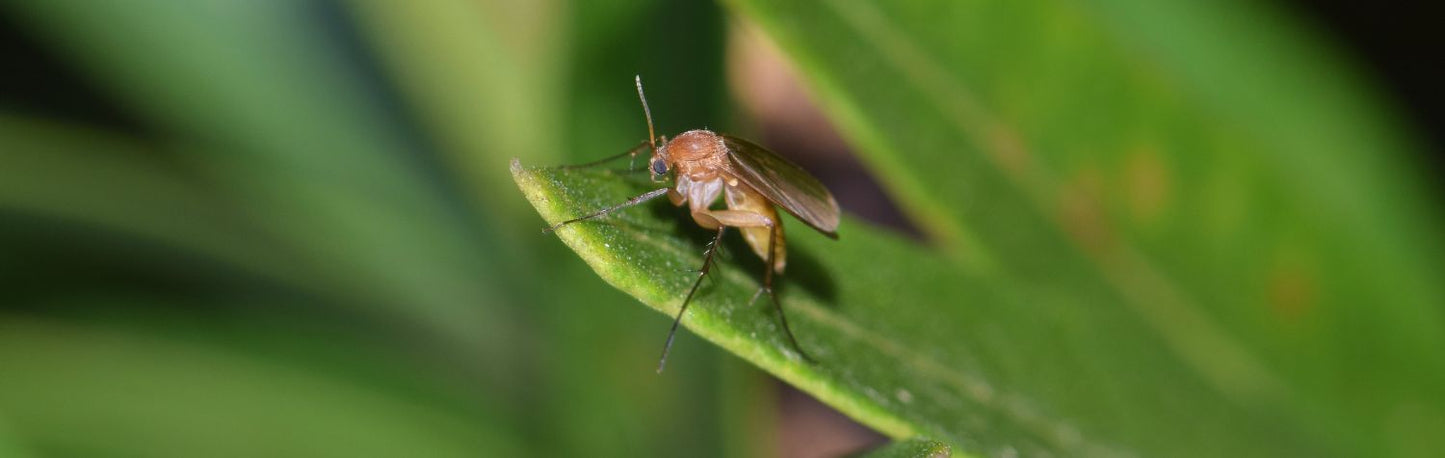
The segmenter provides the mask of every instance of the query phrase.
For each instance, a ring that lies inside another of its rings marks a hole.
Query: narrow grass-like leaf
[[[179,137],[178,144],[204,146],[184,149],[179,162],[231,201],[246,217],[318,275],[375,287],[369,293],[372,303],[400,312],[464,344],[458,348],[497,348],[486,341],[507,335],[505,326],[481,333],[466,323],[496,323],[488,317],[507,313],[493,280],[498,266],[486,256],[488,245],[505,246],[488,228],[462,215],[416,153],[418,147],[375,96],[362,66],[345,58],[347,42],[326,33],[327,15],[340,13],[319,4],[244,2],[205,5],[160,1],[140,1],[119,5],[82,5],[66,2],[20,2],[13,9],[32,28],[48,34],[79,68],[99,76],[104,90],[131,108],[150,128]]]
[[[432,456],[517,456],[522,447],[489,419],[423,406],[411,399],[360,383],[323,374],[313,368],[293,367],[260,358],[155,336],[43,319],[27,318],[0,314],[0,364],[6,368],[6,376],[0,379],[0,404],[4,404],[6,420],[26,427],[28,445],[52,455],[212,456],[218,454],[286,456],[390,456],[417,454]]]
[[[452,174],[468,178],[464,183],[490,208],[492,218],[512,217],[519,209],[513,200],[489,197],[508,191],[506,172],[495,166],[511,152],[525,151],[538,157],[561,152],[564,136],[555,131],[562,122],[563,75],[561,61],[566,29],[552,25],[563,21],[564,7],[550,0],[518,3],[439,1],[416,4],[362,1],[355,2],[354,12],[407,98],[414,104],[411,108],[437,141]]]
[[[861,458],[944,458],[951,455],[951,449],[946,443],[922,438],[896,441],[857,456]]]
[[[225,199],[178,168],[164,162],[158,148],[121,136],[0,114],[0,178],[0,209],[28,213],[147,239],[199,254],[239,269],[285,281],[320,282],[318,277],[305,278],[292,259],[272,247],[258,226],[234,215],[236,210]]]

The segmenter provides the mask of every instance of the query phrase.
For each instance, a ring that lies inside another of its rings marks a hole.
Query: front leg
[[[671,327],[662,352],[657,370],[658,374],[662,372],[677,330],[683,315],[696,291],[712,267],[714,256],[719,247],[726,227],[719,227],[715,237],[705,252],[703,266],[699,269],[697,278],[687,294]]]
[[[658,197],[669,191],[671,188],[660,188],[630,199],[624,202],[598,211],[591,214],[565,221],[544,229],[543,232],[552,232],[559,228],[570,224],[604,216],[614,211],[636,205]]]
[[[637,154],[649,148],[650,141],[642,141],[642,142],[626,151],[617,155],[611,156],[591,162],[581,164],[567,165],[560,166],[561,169],[580,169],[593,167],[610,162],[625,156],[630,158],[629,161],[628,171],[634,170],[633,163]]]

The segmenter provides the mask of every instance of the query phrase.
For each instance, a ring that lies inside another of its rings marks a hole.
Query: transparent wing
[[[839,222],[839,208],[833,196],[820,182],[801,168],[763,147],[746,140],[727,135],[722,135],[729,153],[730,161],[739,180],[745,183],[788,212],[815,229],[833,238],[837,238],[836,231]]]

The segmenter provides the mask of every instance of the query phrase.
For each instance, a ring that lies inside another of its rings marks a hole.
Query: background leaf
[[[666,454],[687,447],[713,456],[770,453],[770,438],[737,422],[770,422],[772,386],[756,372],[682,339],[696,357],[678,363],[668,378],[653,377],[648,367],[655,343],[634,331],[642,312],[609,287],[570,280],[588,273],[563,249],[518,220],[523,204],[506,178],[505,158],[518,154],[552,162],[610,151],[617,138],[631,144],[644,126],[633,105],[606,103],[595,75],[615,74],[625,87],[645,57],[683,46],[720,54],[720,22],[715,5],[432,2],[407,6],[332,1],[201,4],[155,1],[99,7],[73,2],[5,2],[0,22],[32,46],[16,65],[48,91],[32,99],[6,90],[0,104],[0,288],[6,291],[0,327],[21,330],[5,340],[6,368],[34,371],[0,386],[0,437],[14,449],[46,454],[185,456],[350,454],[399,450],[545,456],[629,456]],[[670,26],[701,32],[654,48],[635,38],[659,14],[676,18]],[[656,94],[720,94],[719,76],[685,87],[658,86]],[[704,120],[717,103],[696,100],[672,114]],[[127,398],[90,374],[124,381],[146,398]],[[286,428],[294,435],[253,444],[242,433],[254,424],[257,437]],[[182,374],[209,370],[236,376],[230,381]],[[275,418],[280,405],[317,414]],[[311,392],[328,387],[362,395],[337,397]],[[94,401],[57,406],[55,400],[71,395]],[[210,402],[192,402],[192,392],[210,392]],[[344,446],[326,447],[351,435],[366,435]],[[474,430],[466,438],[448,437],[447,430]],[[442,425],[432,436],[407,432]],[[164,440],[172,434],[216,440]],[[596,307],[569,307],[581,297]],[[117,361],[99,368],[97,354]]]
[[[867,458],[914,457],[920,457],[938,458],[950,456],[951,449],[945,444],[941,442],[922,439],[913,439],[894,442],[859,456]]]

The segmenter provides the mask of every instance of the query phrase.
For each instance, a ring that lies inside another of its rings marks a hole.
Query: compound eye
[[[651,166],[652,172],[656,175],[664,175],[667,171],[667,165],[665,161],[659,158],[651,161]]]

